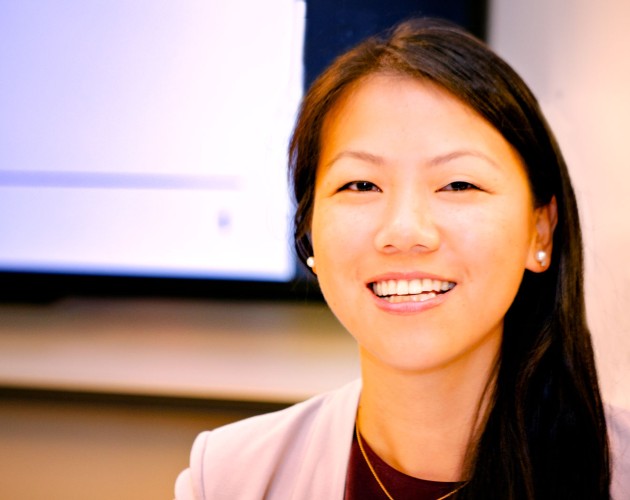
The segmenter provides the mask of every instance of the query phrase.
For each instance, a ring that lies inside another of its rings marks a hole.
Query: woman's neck
[[[496,362],[486,363],[482,366],[456,364],[429,372],[419,373],[402,372],[385,366],[362,352],[363,387],[357,416],[362,436],[379,456],[393,467],[409,475],[429,480],[444,481],[464,481],[464,466],[469,445],[483,426],[492,392]]]

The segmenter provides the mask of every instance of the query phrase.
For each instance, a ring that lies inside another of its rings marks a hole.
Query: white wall
[[[587,303],[590,324],[593,332],[605,398],[630,408],[630,186],[630,30],[626,27],[630,15],[630,3],[626,0],[492,0],[491,5],[489,40],[495,50],[512,64],[532,88],[539,99],[556,134],[568,162],[580,205],[585,238]]]

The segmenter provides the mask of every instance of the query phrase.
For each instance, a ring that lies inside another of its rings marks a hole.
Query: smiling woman
[[[534,257],[539,249],[551,254],[551,236],[555,222],[555,200],[535,210],[525,170],[517,153],[490,124],[457,99],[434,85],[404,76],[376,75],[363,78],[353,91],[338,102],[324,120],[315,188],[311,233],[319,283],[330,307],[357,341],[364,354],[364,384],[371,376],[383,381],[388,365],[419,373],[450,364],[458,377],[474,377],[478,363],[491,366],[498,354],[503,327],[503,319],[518,290],[525,268],[535,272],[544,270]],[[469,418],[477,405],[478,395],[474,390],[468,405]],[[484,362],[471,363],[469,357],[485,356]],[[376,363],[367,371],[366,357]],[[362,400],[366,395],[372,384],[365,384]],[[485,374],[477,383],[485,384]]]
[[[303,100],[290,149],[290,168],[296,201],[295,232],[297,252],[317,277],[328,305],[357,342],[361,354],[362,380],[291,408],[201,435],[193,447],[191,467],[180,475],[176,488],[177,498],[484,499],[621,499],[630,489],[629,455],[614,454],[612,483],[609,433],[615,452],[630,440],[630,416],[602,406],[583,301],[581,235],[575,198],[564,160],[531,92],[509,66],[473,37],[450,24],[426,19],[403,23],[383,38],[371,38],[339,58],[315,82]]]

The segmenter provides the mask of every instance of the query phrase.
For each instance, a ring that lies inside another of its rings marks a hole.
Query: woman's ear
[[[535,209],[535,233],[533,236],[527,260],[526,268],[533,272],[544,272],[550,264],[553,247],[553,237],[557,222],[557,202],[554,195],[548,204]]]

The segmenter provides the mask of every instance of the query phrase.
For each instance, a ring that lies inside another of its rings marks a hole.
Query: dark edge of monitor
[[[309,302],[321,302],[323,299],[316,280],[302,272],[295,278],[288,282],[255,281],[160,277],[92,275],[13,272],[0,272],[0,302],[13,303],[47,304],[69,297],[116,298],[190,298],[220,300],[275,300]]]

